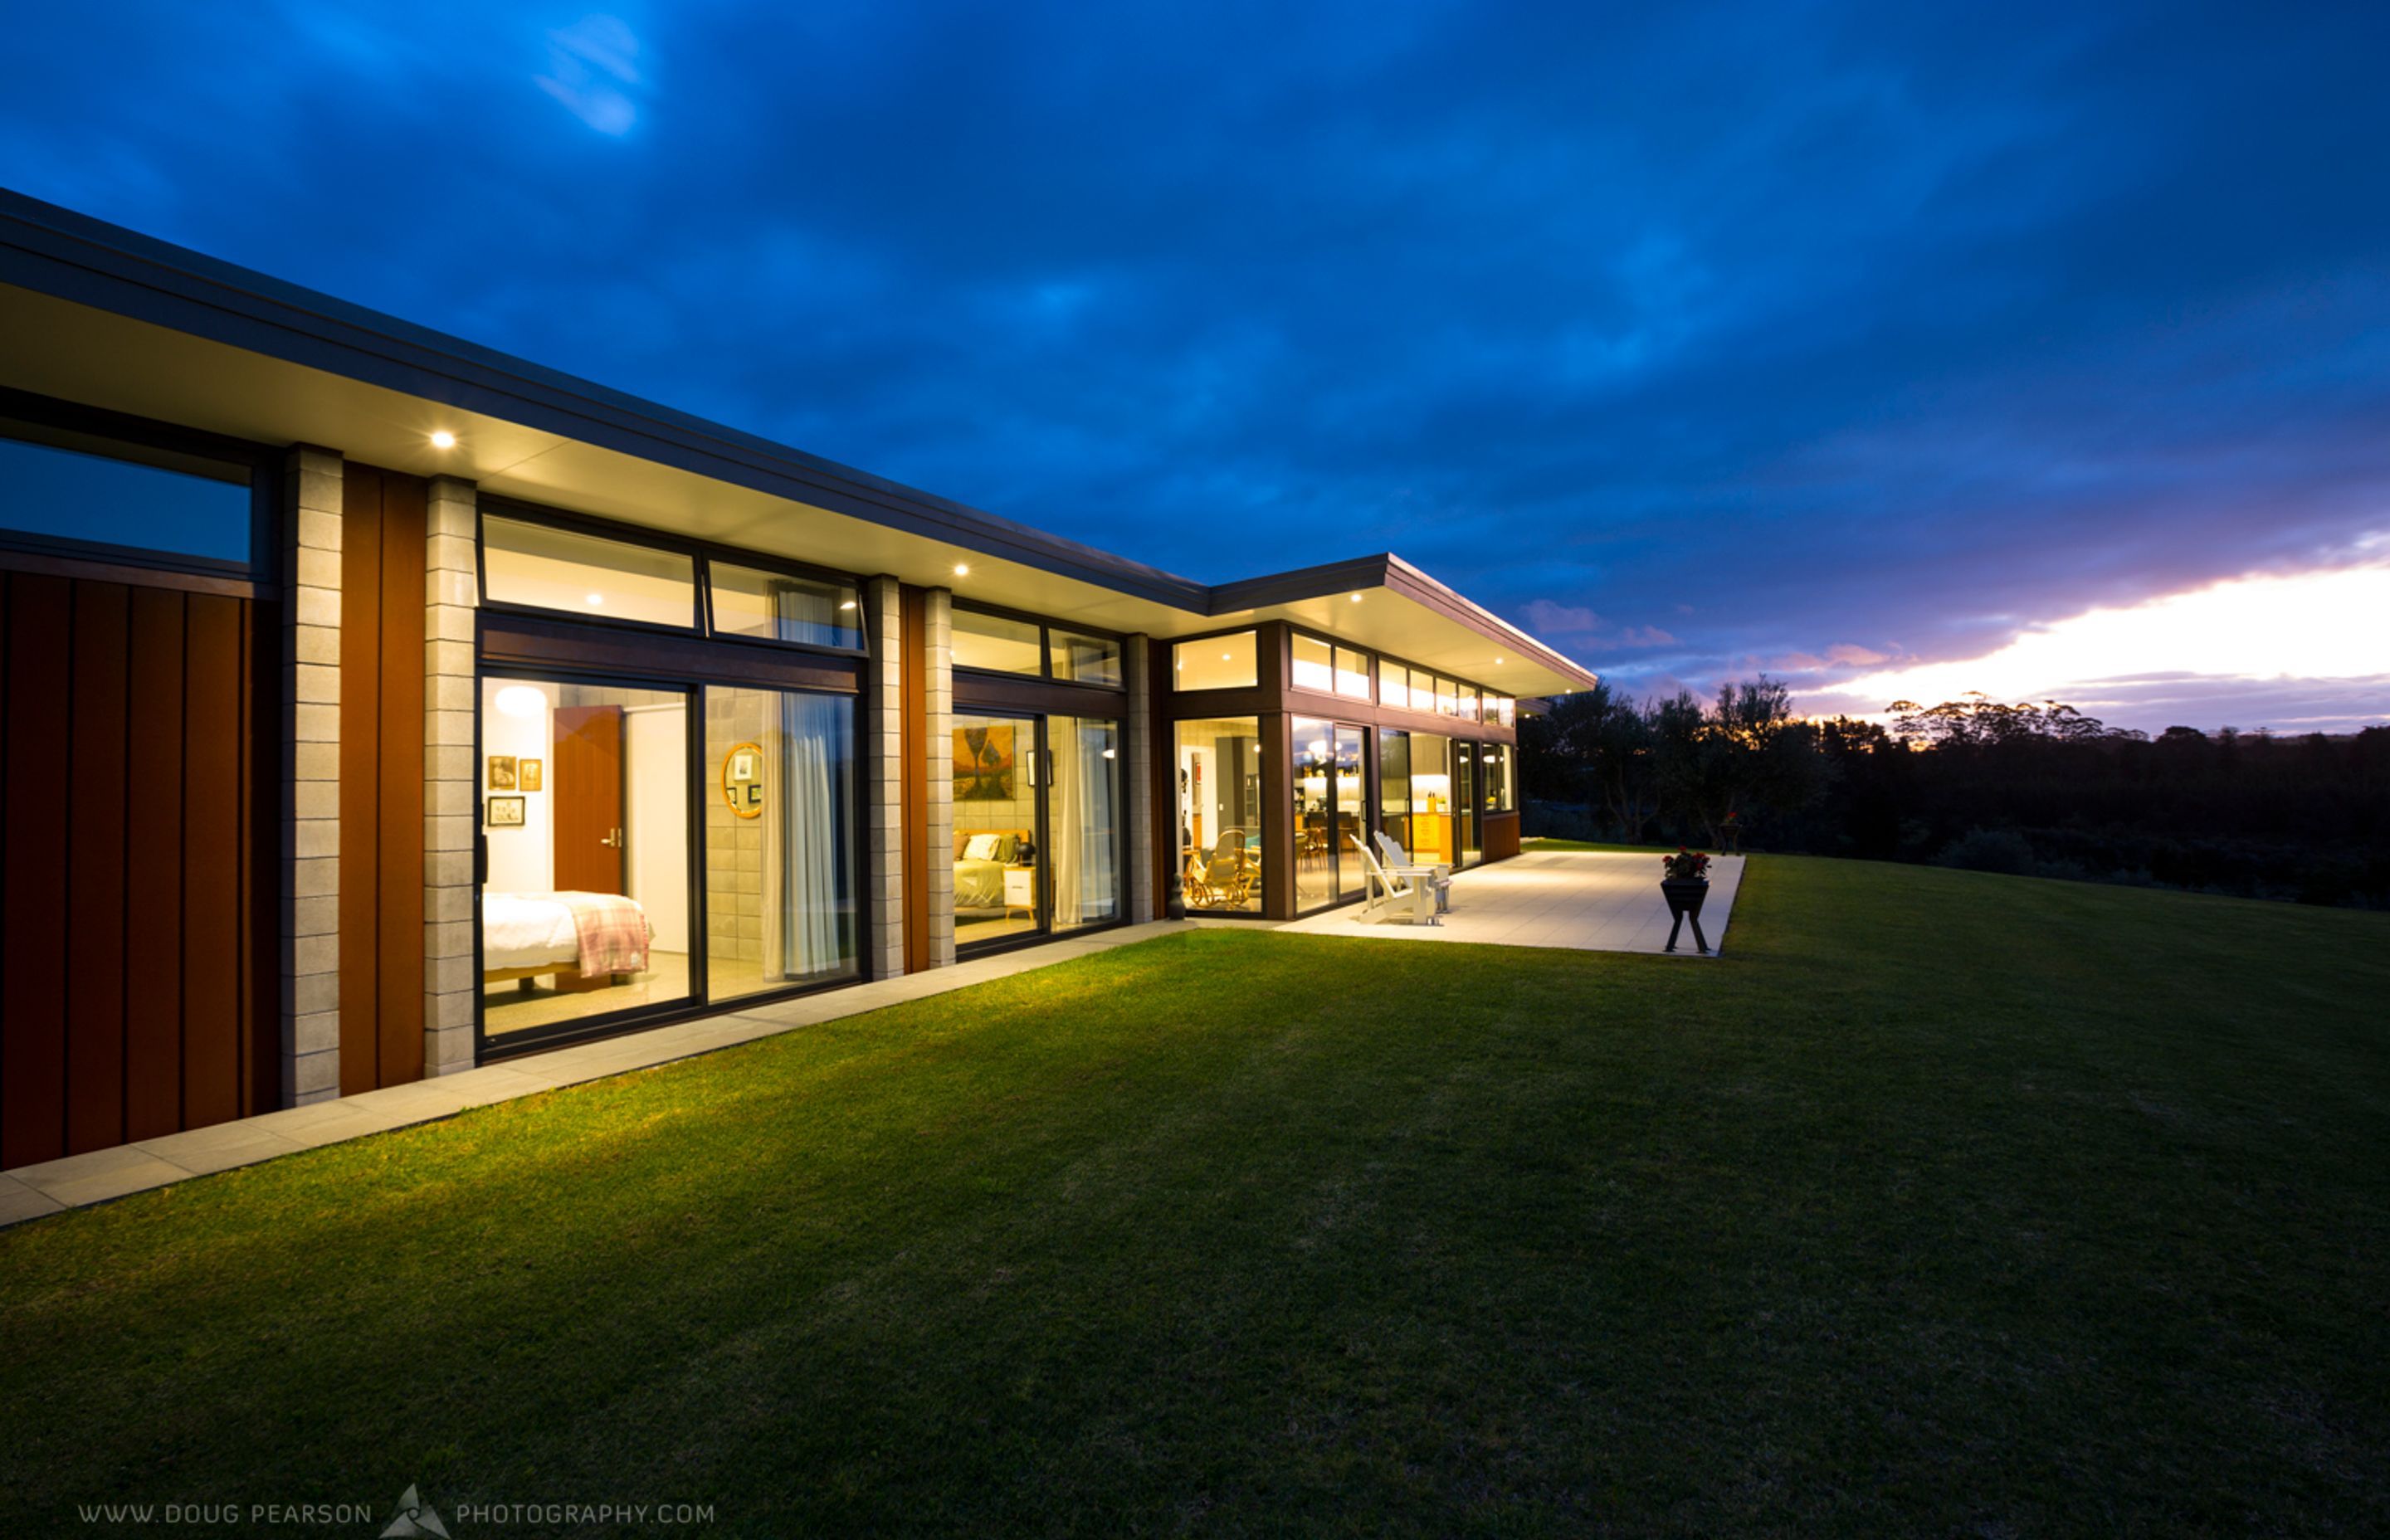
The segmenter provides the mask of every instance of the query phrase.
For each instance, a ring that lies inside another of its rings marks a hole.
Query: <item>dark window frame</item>
[[[1040,682],[1125,696],[1128,669],[1128,644],[1125,635],[1102,628],[987,603],[950,597],[950,633],[952,613],[978,614],[1035,626],[1039,634],[1037,648],[1039,665],[1037,674],[952,664],[952,673],[975,678]],[[1052,636],[1057,630],[1110,641],[1118,654],[1122,682],[1112,685],[1060,677],[1053,673]]]
[[[285,449],[0,386],[0,439],[236,484],[239,480],[194,468],[194,463],[246,471],[250,500],[247,558],[238,560],[95,540],[0,529],[0,549],[32,556],[251,583],[267,597],[279,586],[278,556]]]
[[[484,494],[477,499],[475,525],[476,590],[481,608],[495,613],[546,618],[654,635],[691,637],[714,644],[861,659],[869,653],[869,632],[862,622],[865,580],[857,574],[695,537],[677,535],[499,494]],[[693,624],[682,626],[491,599],[487,592],[485,520],[491,516],[690,558],[694,588]],[[855,591],[858,643],[851,647],[721,632],[714,625],[711,565],[715,562],[781,576],[848,585]]]

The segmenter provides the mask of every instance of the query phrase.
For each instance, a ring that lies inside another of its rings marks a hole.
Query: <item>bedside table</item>
[[[1007,920],[1012,918],[1012,911],[1017,907],[1025,912],[1023,917],[1034,921],[1035,903],[1035,868],[1032,866],[1010,866],[1004,870],[1004,895]]]

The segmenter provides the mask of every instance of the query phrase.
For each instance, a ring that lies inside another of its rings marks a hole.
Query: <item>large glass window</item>
[[[1513,810],[1513,761],[1511,746],[1505,744],[1483,744],[1478,746],[1479,780],[1478,800],[1480,807],[1485,812],[1509,812]]]
[[[857,586],[850,582],[795,577],[713,560],[709,564],[714,634],[844,648],[859,648],[864,645]]]
[[[1480,856],[1482,836],[1480,828],[1482,810],[1478,798],[1482,779],[1479,755],[1483,746],[1468,741],[1457,741],[1452,745],[1454,789],[1453,803],[1455,827],[1460,853],[1458,864],[1473,864]]]
[[[847,697],[739,687],[706,688],[704,763],[710,781],[698,789],[704,807],[708,995],[717,1001],[800,983],[854,977],[861,942],[852,836],[856,827],[854,704]]]
[[[30,425],[0,420],[0,531],[109,545],[240,563],[251,561],[251,489],[247,468],[177,455],[152,455],[134,445],[121,446],[127,457],[11,436],[22,432],[40,439],[71,438],[99,452],[117,448]]]
[[[1049,630],[1049,651],[1052,675],[1055,679],[1117,688],[1124,685],[1120,644],[1111,638],[1056,629]]]
[[[1407,735],[1409,854],[1420,863],[1458,865],[1458,844],[1456,837],[1450,739],[1441,735],[1416,733]]]
[[[484,594],[491,601],[572,612],[588,617],[637,622],[691,629],[697,624],[695,558],[691,556],[490,514],[482,520]]]
[[[1381,658],[1379,664],[1379,700],[1381,705],[1403,710],[1412,709],[1409,687],[1409,672],[1405,666],[1386,661]]]
[[[1257,718],[1188,720],[1176,724],[1176,845],[1187,905],[1192,909],[1226,912],[1259,912],[1262,906],[1262,841],[1264,832],[1261,753]]]
[[[1464,720],[1478,721],[1480,698],[1475,687],[1461,683],[1458,687],[1456,714]]]
[[[1041,675],[1043,672],[1042,631],[1036,622],[955,608],[951,612],[952,665],[958,668]]]
[[[1486,700],[1486,720],[1506,727],[1515,726],[1516,701],[1514,698],[1500,696],[1487,696]]]
[[[1369,699],[1370,691],[1368,654],[1339,646],[1335,650],[1335,692],[1341,696],[1365,700]]]
[[[1179,691],[1254,687],[1258,684],[1256,632],[1247,632],[1176,644],[1174,649],[1174,687]]]
[[[1334,687],[1333,648],[1330,643],[1298,633],[1291,637],[1291,682],[1294,687],[1330,694]]]
[[[531,678],[488,678],[482,685],[481,824],[488,855],[482,900],[483,1026],[488,1037],[509,1037],[614,1012],[692,997],[689,874],[688,698],[682,691],[576,684]]]

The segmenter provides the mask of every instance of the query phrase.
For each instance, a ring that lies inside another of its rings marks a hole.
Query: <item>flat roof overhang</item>
[[[418,475],[454,474],[503,495],[826,566],[953,589],[957,597],[1108,630],[1171,638],[1279,619],[1520,697],[1590,687],[1596,675],[1395,557],[1383,555],[1209,586],[44,204],[0,190],[0,385],[269,444],[320,443],[361,461]],[[453,450],[431,446],[435,430],[456,434]]]

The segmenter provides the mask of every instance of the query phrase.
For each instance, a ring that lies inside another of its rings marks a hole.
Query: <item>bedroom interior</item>
[[[1059,932],[1112,921],[1121,915],[1119,724],[1111,719],[1054,715],[998,717],[957,713],[953,729],[954,914],[957,946],[1036,933]]]

